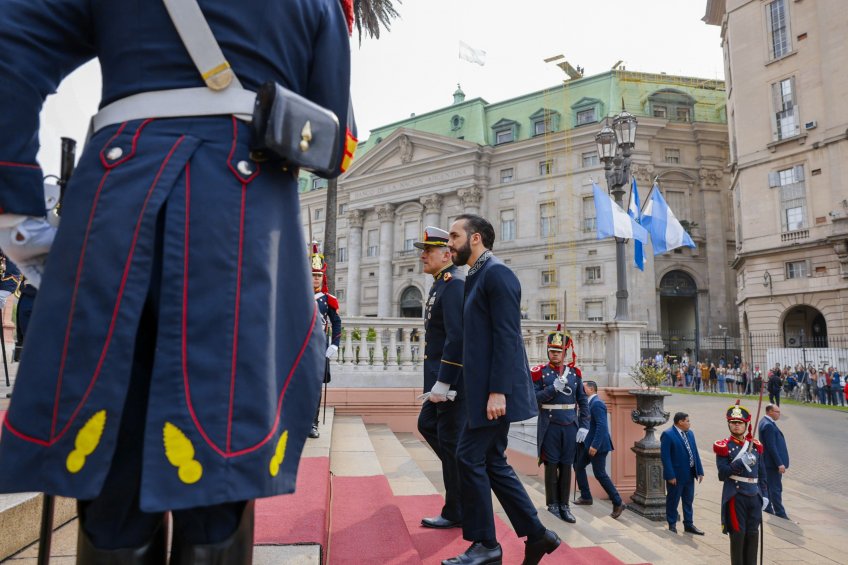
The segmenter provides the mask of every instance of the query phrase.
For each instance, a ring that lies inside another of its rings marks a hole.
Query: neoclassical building
[[[653,257],[650,251],[644,273],[634,268],[632,244],[628,246],[629,319],[647,321],[650,331],[666,334],[667,349],[696,348],[695,335],[703,339],[736,329],[735,279],[729,266],[734,250],[734,213],[730,200],[724,82],[694,78],[616,70],[597,75],[572,79],[546,90],[492,104],[480,98],[468,99],[458,87],[451,105],[378,128],[361,144],[352,167],[339,181],[336,287],[343,314],[380,317],[421,316],[430,278],[422,274],[417,251],[412,245],[427,224],[447,227],[462,212],[478,213],[491,220],[496,230],[495,253],[514,269],[522,284],[522,308],[529,319],[610,321],[615,311],[615,242],[596,238],[592,182],[605,186],[603,165],[599,162],[594,138],[607,116],[617,115],[623,104],[639,121],[633,168],[644,203],[656,177],[677,218],[685,221],[698,247]],[[301,179],[304,231],[311,216],[313,237],[322,240],[327,182],[304,175]]]
[[[736,216],[735,247],[730,256],[737,281],[736,302],[743,333],[773,332],[783,347],[800,347],[801,342],[816,347],[846,347],[848,331],[848,189],[845,176],[848,159],[848,109],[844,101],[848,86],[845,61],[848,56],[848,5],[842,0],[793,1],[789,0],[707,0],[705,23],[720,26],[726,68],[730,153],[730,187]]]

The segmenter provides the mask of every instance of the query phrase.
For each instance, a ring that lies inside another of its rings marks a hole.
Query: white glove
[[[435,403],[447,401],[447,394],[450,390],[450,385],[446,383],[440,381],[436,381],[433,386],[431,390],[428,398],[431,402]]]
[[[0,249],[16,264],[23,275],[28,279],[28,283],[37,288],[40,286],[41,278],[47,256],[56,234],[56,228],[48,223],[47,218],[35,217],[28,217],[22,222],[14,226],[0,229]]]
[[[562,392],[565,388],[567,382],[564,378],[557,377],[554,381],[553,385],[556,391],[558,392]]]
[[[763,497],[763,503],[762,510],[765,511],[768,507],[770,503],[770,502],[769,498],[765,497]]]
[[[579,428],[576,435],[576,442],[579,443],[585,442],[584,441],[588,434],[589,430],[585,428]]]
[[[325,354],[327,358],[331,358],[330,359],[334,357],[338,351],[338,346],[334,345],[331,344],[327,349]]]
[[[751,468],[757,464],[757,459],[755,455],[750,451],[746,451],[740,456],[740,460],[749,472],[751,471]]]

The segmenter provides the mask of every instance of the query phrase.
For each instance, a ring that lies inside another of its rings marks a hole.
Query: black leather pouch
[[[259,160],[279,158],[291,167],[304,168],[322,177],[335,177],[339,174],[342,155],[341,151],[340,128],[337,116],[332,112],[274,82],[267,82],[258,90],[252,124],[254,135],[253,157]]]

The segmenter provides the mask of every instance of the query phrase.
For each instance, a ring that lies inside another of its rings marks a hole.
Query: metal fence
[[[739,337],[724,334],[716,335],[699,335],[693,332],[666,331],[668,332],[642,332],[640,345],[642,359],[653,359],[658,351],[665,357],[670,356],[681,359],[685,356],[689,358],[691,362],[698,362],[717,363],[723,357],[729,366],[736,355],[742,358],[742,341]]]
[[[778,362],[782,367],[789,366],[793,368],[800,364],[806,367],[812,366],[819,370],[834,367],[844,371],[848,366],[848,335],[835,335],[808,337],[801,335],[788,335],[781,332],[757,332],[746,335],[743,346],[745,359],[752,367],[758,365],[764,371],[774,367]]]

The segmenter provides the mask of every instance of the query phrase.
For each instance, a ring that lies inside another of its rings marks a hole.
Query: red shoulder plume
[[[353,22],[354,18],[353,5],[353,0],[341,0],[341,3],[343,10],[347,23],[349,31],[349,34],[352,34]]]

